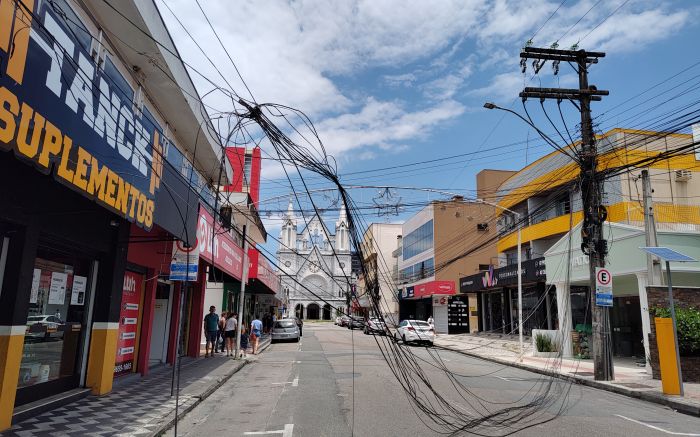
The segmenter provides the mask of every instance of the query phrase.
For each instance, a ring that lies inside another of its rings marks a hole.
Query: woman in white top
[[[227,356],[233,356],[234,352],[234,343],[236,334],[237,320],[237,314],[231,313],[229,317],[226,321],[224,334],[226,343],[226,348]]]

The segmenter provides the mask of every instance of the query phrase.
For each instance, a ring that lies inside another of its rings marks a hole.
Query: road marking
[[[298,375],[293,381],[285,382],[280,382],[270,383],[273,385],[282,385],[291,384],[292,387],[298,387],[299,379]]]
[[[521,382],[526,380],[518,378],[511,377],[507,377],[495,376],[497,378],[506,381],[512,382],[519,381]]]
[[[268,431],[262,431],[244,432],[244,435],[261,435],[280,434],[284,437],[293,437],[293,432],[294,424],[286,424],[284,429],[280,430]]]
[[[659,427],[645,423],[641,421],[630,418],[619,414],[615,414],[615,416],[619,417],[624,419],[644,426],[670,435],[687,436],[696,436],[694,437],[700,436],[700,434],[694,433],[686,433],[669,431]]]

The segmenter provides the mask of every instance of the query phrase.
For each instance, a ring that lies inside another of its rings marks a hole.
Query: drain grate
[[[654,387],[637,383],[626,383],[620,382],[618,383],[614,383],[614,384],[634,389],[650,389]]]

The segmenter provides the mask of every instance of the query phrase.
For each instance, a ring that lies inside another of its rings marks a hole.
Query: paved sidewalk
[[[683,413],[700,416],[700,383],[684,383],[685,397],[667,396],[662,393],[660,380],[654,380],[644,367],[639,367],[631,360],[618,359],[614,364],[615,370],[615,380],[610,382],[595,381],[593,377],[593,362],[589,360],[532,357],[532,341],[526,341],[524,345],[524,357],[520,359],[518,336],[466,334],[456,335],[439,335],[435,341],[435,345],[473,356],[543,374],[553,375],[586,385],[665,405]]]
[[[124,382],[116,381],[113,391],[103,397],[90,396],[18,423],[0,436],[150,436],[159,435],[173,425],[175,417],[175,396],[171,397],[172,367],[163,366],[153,370],[149,375],[143,378],[134,375]],[[256,361],[257,357],[249,354],[246,360],[235,360],[218,353],[212,358],[183,358],[181,365],[179,407],[180,418],[211,394],[247,363]],[[259,353],[265,350],[270,344],[269,337],[262,339]]]

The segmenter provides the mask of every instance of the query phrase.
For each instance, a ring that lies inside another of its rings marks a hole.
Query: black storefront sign
[[[460,293],[473,292],[506,286],[516,285],[518,281],[517,277],[518,265],[514,264],[473,275],[468,276],[460,279]],[[544,257],[535,259],[522,261],[522,283],[543,282],[546,280],[546,270]]]
[[[0,17],[1,23],[12,23],[12,44],[6,45],[0,40],[0,150],[13,152],[20,159],[33,165],[44,174],[52,173],[57,181],[82,194],[109,210],[147,230],[155,223],[182,240],[195,241],[198,197],[178,171],[164,161],[164,150],[167,146],[160,126],[145,107],[138,108],[134,101],[134,93],[108,56],[98,68],[90,53],[91,37],[70,8],[58,14],[53,5],[61,2],[35,2],[34,15],[22,14],[23,8],[9,8],[12,15]],[[8,14],[4,8],[1,14]]]

